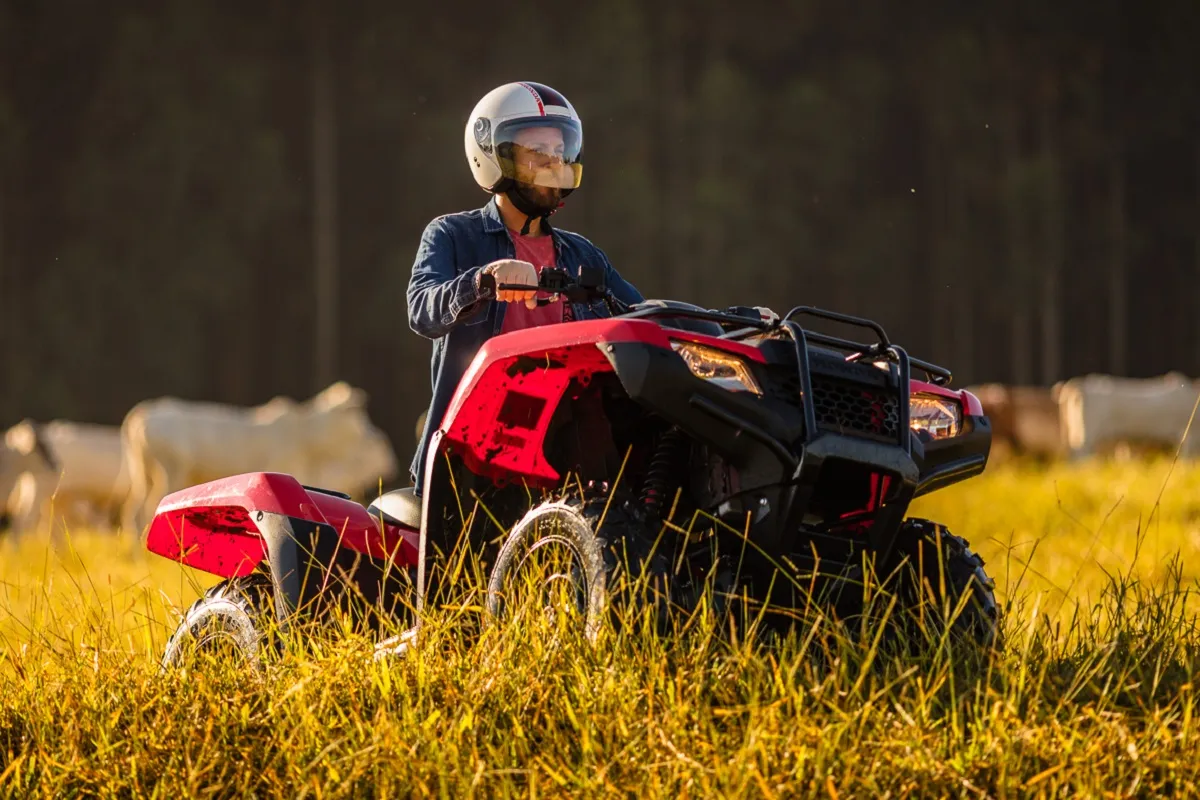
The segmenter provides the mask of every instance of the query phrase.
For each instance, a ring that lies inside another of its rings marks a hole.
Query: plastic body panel
[[[342,547],[377,559],[392,560],[400,566],[416,566],[419,532],[395,526],[382,526],[361,505],[333,495],[307,490],[292,477],[281,473],[256,472],[232,476],[201,484],[170,494],[161,501],[147,532],[146,546],[149,551],[200,570],[226,578],[249,574],[268,556],[261,526],[265,515],[270,514],[326,525],[337,532]]]

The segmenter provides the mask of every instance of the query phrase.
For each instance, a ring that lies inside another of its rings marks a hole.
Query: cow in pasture
[[[396,458],[386,437],[372,425],[366,411],[367,393],[339,381],[303,403],[280,397],[251,408],[165,397],[141,401],[127,413],[121,428],[125,461],[130,479],[130,491],[122,516],[126,531],[142,531],[164,496],[191,485],[237,474],[260,471],[289,473],[304,484],[329,488],[361,493],[395,476]]]
[[[15,522],[11,498],[16,497],[18,484],[25,473],[32,471],[51,470],[54,465],[53,458],[46,450],[44,444],[39,435],[37,423],[27,419],[9,428],[5,433],[0,448],[0,513],[3,518],[3,523],[0,527],[7,527]]]
[[[119,517],[119,510],[130,487],[125,469],[118,426],[61,420],[39,423],[26,419],[9,429],[5,438],[11,449],[28,453],[16,478],[0,480],[0,491],[6,499],[6,508],[12,528],[17,532],[26,532],[42,524],[62,521],[82,527],[105,527],[113,525]]]
[[[1099,374],[1090,374],[1069,379],[1056,385],[1054,391],[1059,408],[1065,447],[1072,458],[1080,458],[1096,454],[1116,445],[1146,445],[1160,450],[1175,451],[1178,447],[1182,456],[1193,457],[1200,452],[1200,432],[1194,422],[1185,441],[1184,437],[1200,397],[1200,385],[1179,372],[1171,372],[1154,378],[1138,379]]]
[[[367,429],[360,443],[349,457],[334,459],[317,465],[317,472],[311,485],[345,492],[360,501],[368,501],[378,496],[399,473],[399,466],[389,438],[382,430],[372,424]]]
[[[1029,456],[1046,459],[1059,457],[1065,454],[1060,425],[1059,408],[1052,390],[1045,387],[990,383],[967,387],[979,400],[992,425],[993,453]]]

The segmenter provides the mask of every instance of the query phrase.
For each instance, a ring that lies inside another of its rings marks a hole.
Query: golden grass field
[[[0,796],[290,797],[439,796],[897,797],[902,796],[1196,796],[1200,785],[1200,740],[1195,714],[1198,636],[1193,595],[1200,570],[1200,467],[1163,460],[1051,467],[995,466],[982,477],[918,502],[912,513],[944,522],[985,556],[1006,613],[1004,654],[990,657],[944,642],[922,655],[881,650],[823,618],[808,620],[782,643],[725,633],[705,621],[673,641],[627,630],[594,648],[547,631],[501,628],[470,639],[456,634],[454,620],[434,615],[419,649],[400,660],[371,663],[371,640],[353,635],[331,639],[250,675],[236,669],[159,675],[156,663],[180,610],[216,579],[169,564],[106,532],[76,532],[60,544],[0,542]]]

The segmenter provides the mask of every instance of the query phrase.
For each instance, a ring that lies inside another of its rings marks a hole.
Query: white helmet
[[[507,195],[514,205],[530,218],[547,216],[557,210],[564,198],[580,185],[582,170],[583,133],[580,118],[568,100],[555,90],[540,83],[514,82],[493,89],[477,103],[465,125],[464,143],[467,159],[477,184],[487,192]]]

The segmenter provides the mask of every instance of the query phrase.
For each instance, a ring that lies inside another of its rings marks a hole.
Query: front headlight
[[[958,403],[950,399],[934,395],[917,394],[910,397],[910,427],[915,431],[927,431],[933,440],[957,436],[961,430],[961,411]]]
[[[762,391],[746,363],[741,358],[711,347],[694,343],[672,341],[672,347],[684,360],[693,375],[716,384],[730,391],[748,391],[761,396]]]

